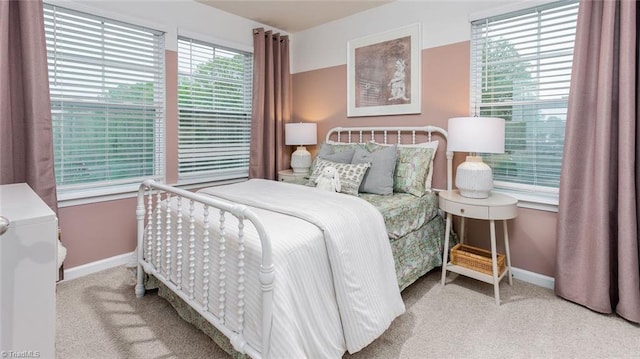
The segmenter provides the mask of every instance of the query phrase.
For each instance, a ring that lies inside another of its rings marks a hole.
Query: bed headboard
[[[445,129],[435,126],[419,126],[417,127],[335,127],[330,129],[327,133],[325,140],[332,141],[350,143],[354,142],[361,143],[371,141],[384,144],[390,143],[405,144],[414,144],[424,142],[430,142],[432,139],[432,134],[437,133],[439,137],[444,138],[444,144],[439,144],[439,148],[444,145],[445,147],[447,166],[447,190],[452,190],[452,170],[453,152],[446,150],[447,132]],[[421,136],[426,136],[426,141],[416,141]],[[394,141],[389,139],[395,138]]]

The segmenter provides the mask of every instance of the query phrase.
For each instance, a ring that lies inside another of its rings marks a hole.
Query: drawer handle
[[[461,208],[460,211],[460,213],[464,213],[464,208]]]

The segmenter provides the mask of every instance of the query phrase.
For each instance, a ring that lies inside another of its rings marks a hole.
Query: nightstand
[[[287,169],[289,170],[284,170],[278,171],[278,181],[297,184],[306,184],[307,180],[306,175],[307,177],[307,173],[294,173],[292,169]]]
[[[439,192],[439,207],[447,213],[446,223],[442,273],[442,285],[445,285],[447,271],[453,272],[477,279],[494,285],[495,304],[500,305],[499,282],[507,274],[509,281],[512,285],[511,267],[507,226],[507,220],[517,217],[517,200],[507,195],[491,192],[489,197],[484,199],[469,198],[461,196],[457,190]],[[461,217],[461,224],[460,243],[464,242],[464,218],[471,218],[489,221],[492,269],[492,275],[490,275],[448,262],[450,229],[453,215]],[[506,268],[502,273],[498,273],[495,223],[498,219],[503,221],[505,253],[506,257]]]

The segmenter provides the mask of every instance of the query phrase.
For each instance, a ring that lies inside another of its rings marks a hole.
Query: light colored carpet
[[[502,306],[496,306],[491,285],[453,274],[448,274],[448,283],[444,288],[439,285],[440,269],[426,275],[402,293],[408,312],[395,320],[383,335],[362,351],[344,358],[620,358],[640,358],[640,327],[615,316],[602,315],[556,297],[551,290],[515,280],[513,287],[503,281],[501,286]],[[169,304],[152,291],[140,299],[135,298],[131,273],[122,266],[59,284],[57,290],[57,359],[122,358],[230,358],[205,335],[181,320]]]

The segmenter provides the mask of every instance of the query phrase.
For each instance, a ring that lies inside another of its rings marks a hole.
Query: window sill
[[[76,206],[103,202],[123,199],[136,197],[140,183],[135,183],[117,186],[108,186],[89,189],[71,191],[58,193],[58,207],[60,208]]]
[[[58,207],[60,208],[84,205],[131,198],[136,198],[141,181],[140,183],[124,185],[115,187],[106,187],[87,190],[70,192],[58,194]],[[187,190],[198,189],[213,186],[217,186],[245,181],[245,178],[227,180],[190,183],[182,183],[174,184],[175,187]],[[157,182],[163,183],[161,180]]]
[[[501,188],[494,188],[492,191],[514,197],[518,200],[518,207],[551,212],[558,212],[558,196],[550,194],[540,194],[509,189]]]

